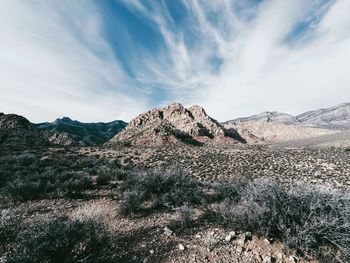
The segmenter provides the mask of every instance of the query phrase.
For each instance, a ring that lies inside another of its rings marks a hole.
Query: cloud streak
[[[169,65],[164,63],[156,64],[157,58],[147,62],[147,68],[161,79],[176,92],[171,98],[179,100],[188,104],[197,103],[206,107],[211,114],[219,119],[224,120],[246,114],[252,114],[265,110],[277,110],[295,113],[310,109],[339,103],[345,100],[350,100],[350,78],[347,72],[350,60],[349,28],[350,22],[347,13],[350,9],[350,4],[347,0],[329,1],[267,1],[257,4],[237,7],[239,1],[210,1],[188,0],[182,1],[189,14],[187,31],[196,36],[198,40],[190,45],[186,43],[183,28],[173,28],[166,16],[158,17],[166,12],[158,11],[153,13],[142,5],[142,1],[133,0],[129,6],[156,23],[162,34],[166,44],[166,51],[170,58]],[[213,71],[208,62],[211,57],[219,57],[222,61],[218,71]],[[164,2],[161,2],[159,9],[164,8]]]

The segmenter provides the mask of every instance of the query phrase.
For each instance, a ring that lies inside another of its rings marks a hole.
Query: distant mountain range
[[[106,123],[83,123],[66,117],[50,122],[35,124],[31,123],[24,117],[17,115],[0,113],[0,145],[8,144],[19,145],[40,145],[47,144],[96,146],[106,144],[122,143],[147,145],[152,144],[156,145],[186,143],[200,145],[215,142],[241,142],[256,143],[290,141],[331,135],[342,130],[350,130],[350,103],[346,103],[330,108],[311,111],[295,116],[284,113],[274,112],[266,112],[248,117],[240,118],[221,123],[207,115],[204,109],[198,106],[187,108],[178,103],[174,103],[166,107],[159,109],[154,109],[141,114],[131,121],[129,125],[125,121],[118,120]]]
[[[277,112],[264,112],[260,114],[247,117],[239,118],[225,122],[225,124],[241,122],[254,121],[279,122],[277,123],[293,124],[307,126],[319,128],[332,129],[339,130],[350,129],[350,103],[345,103],[333,107],[311,111],[306,112],[302,114],[295,116],[289,114]]]
[[[343,130],[344,129],[350,129],[350,103],[344,103],[331,108],[321,109],[313,111],[309,111],[297,116],[297,120],[303,124],[322,128],[335,129]]]
[[[119,120],[114,121],[106,123],[98,122],[100,123],[84,123],[71,119],[67,117],[63,117],[62,119],[57,119],[53,122],[49,122],[34,124],[34,127],[40,131],[44,131],[46,135],[50,141],[55,141],[60,140],[61,144],[65,144],[70,145],[75,143],[80,145],[93,146],[102,145],[113,137],[127,126],[126,122]]]

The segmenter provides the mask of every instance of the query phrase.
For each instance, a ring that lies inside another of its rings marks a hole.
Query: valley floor
[[[208,220],[206,210],[195,208],[191,210],[191,227],[182,229],[183,215],[181,211],[175,210],[165,212],[161,210],[142,215],[126,216],[121,214],[120,187],[123,183],[123,172],[105,179],[104,170],[113,165],[113,169],[144,171],[148,168],[173,168],[187,171],[201,182],[217,182],[240,178],[254,179],[264,177],[279,181],[288,186],[299,181],[318,184],[328,183],[342,191],[350,189],[350,152],[341,148],[276,148],[268,146],[235,146],[223,147],[216,146],[196,147],[139,148],[135,147],[100,148],[94,147],[71,148],[1,149],[0,164],[2,193],[8,193],[2,195],[0,204],[3,223],[2,227],[6,226],[5,213],[12,213],[10,219],[19,218],[21,224],[29,224],[33,222],[66,216],[72,220],[81,220],[85,223],[86,218],[99,218],[107,227],[109,232],[115,234],[116,255],[113,262],[287,262],[318,262],[315,257],[295,255],[293,251],[285,250],[282,242],[256,235]],[[15,180],[6,186],[6,179],[16,175],[31,178],[33,173],[44,174],[40,180],[50,180],[49,187],[44,188],[47,193],[38,194],[40,185],[27,195],[22,185],[17,185],[18,189],[14,189]],[[6,246],[2,246],[0,237],[0,252],[10,253],[11,247],[11,236]],[[71,181],[67,173],[81,176]],[[5,257],[0,254],[0,262],[7,262]],[[85,176],[91,178],[91,184],[84,181]],[[56,178],[51,180],[50,175]]]
[[[128,166],[139,169],[163,167],[175,167],[183,169],[189,172],[193,176],[201,180],[212,181],[234,179],[238,177],[256,178],[265,177],[280,181],[286,184],[298,182],[321,183],[321,184],[328,183],[338,188],[350,188],[350,151],[345,148],[324,147],[312,148],[313,147],[306,148],[259,146],[240,146],[222,147],[218,146],[194,147],[185,147],[173,147],[159,148],[145,147],[141,148],[133,147],[107,148],[81,148],[77,150],[80,154],[115,160],[122,166]]]

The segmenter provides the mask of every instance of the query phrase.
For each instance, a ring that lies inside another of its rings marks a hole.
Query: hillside
[[[47,144],[47,142],[39,131],[25,118],[21,116],[14,114],[8,114],[0,113],[0,145],[11,145],[18,146],[23,145],[30,146],[39,145],[43,145]]]
[[[84,123],[65,117],[61,119],[57,119],[53,122],[46,122],[33,125],[40,131],[44,131],[47,136],[51,141],[58,142],[58,144],[63,144],[70,145],[75,143],[80,145],[91,146],[101,145],[109,140],[119,132],[128,124],[123,121],[117,120],[112,122],[104,123],[100,122],[96,123]]]
[[[295,118],[304,125],[326,128],[331,129],[350,129],[350,103],[345,103],[329,108],[321,109],[307,112],[299,115]]]

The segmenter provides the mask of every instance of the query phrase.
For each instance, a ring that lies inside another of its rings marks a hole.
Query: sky
[[[122,120],[129,121],[142,112],[155,107],[161,107],[173,102],[179,102],[187,106],[195,104],[203,106],[209,115],[221,121],[252,115],[265,111],[277,111],[296,114],[309,110],[332,106],[350,101],[350,0],[93,0],[49,0],[0,0],[0,112],[21,114],[33,122],[51,121],[64,116],[87,122]]]

